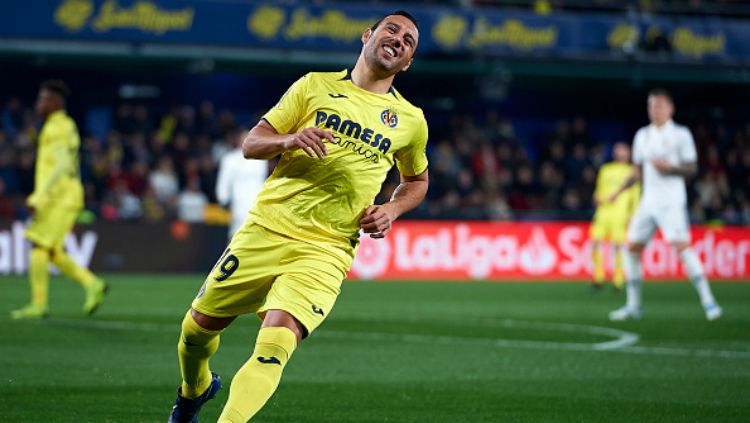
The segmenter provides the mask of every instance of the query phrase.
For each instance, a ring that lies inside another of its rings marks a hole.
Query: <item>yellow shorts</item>
[[[266,311],[274,309],[284,310],[301,322],[309,334],[320,325],[330,312],[340,291],[341,284],[351,266],[354,254],[353,249],[325,248],[285,236],[248,221],[235,233],[229,245],[207,277],[200,291],[192,304],[192,308],[203,314],[214,317],[227,317],[256,312],[262,319]]]
[[[38,245],[50,249],[62,249],[65,237],[71,230],[80,211],[78,208],[56,206],[49,206],[42,209],[36,210],[32,216],[32,220],[26,231],[26,236],[29,240]]]
[[[596,213],[589,230],[589,236],[592,240],[601,241],[608,241],[619,244],[624,243],[626,240],[627,228],[629,220],[627,216],[604,213]]]

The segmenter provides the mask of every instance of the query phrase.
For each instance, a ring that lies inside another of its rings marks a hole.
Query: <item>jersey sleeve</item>
[[[428,163],[426,151],[426,146],[428,138],[428,130],[426,121],[422,115],[419,127],[415,133],[415,135],[411,142],[405,147],[396,152],[395,155],[397,166],[400,173],[405,176],[414,176],[419,175],[424,172],[427,168]]]
[[[640,129],[636,134],[634,138],[633,147],[632,160],[634,164],[638,165],[642,165],[645,158],[643,150],[643,129]]]
[[[679,146],[679,151],[680,161],[683,163],[697,162],[697,154],[695,145],[694,140],[690,131],[685,127],[681,132],[683,133],[681,139]]]
[[[269,110],[263,117],[278,133],[283,134],[290,133],[302,119],[305,115],[307,103],[307,93],[310,80],[310,74],[307,74],[293,83],[274,107]]]
[[[39,201],[43,201],[53,194],[58,183],[66,172],[70,172],[74,165],[73,154],[73,149],[69,144],[74,144],[71,138],[74,134],[67,123],[56,121],[45,125],[40,136],[40,147],[37,165],[41,170],[35,179],[34,191],[29,198],[28,203],[38,207]],[[44,144],[44,153],[41,153],[42,149],[41,144]]]

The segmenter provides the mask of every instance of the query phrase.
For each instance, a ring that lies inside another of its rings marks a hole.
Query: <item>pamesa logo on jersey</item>
[[[384,124],[390,128],[395,128],[398,123],[398,117],[395,111],[389,110],[391,109],[386,109],[381,112],[381,120]]]

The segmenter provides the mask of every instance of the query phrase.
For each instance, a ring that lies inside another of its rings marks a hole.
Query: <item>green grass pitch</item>
[[[393,283],[347,282],[331,316],[295,353],[273,398],[253,421],[264,423],[399,423],[596,422],[747,421],[750,411],[750,283],[716,283],[713,287],[726,315],[717,322],[706,322],[689,283],[647,283],[644,288],[644,319],[636,322],[612,323],[606,320],[607,312],[621,305],[625,296],[607,290],[593,295],[585,284],[574,283]],[[92,319],[80,316],[83,294],[75,284],[56,276],[51,282],[51,318],[40,322],[10,322],[7,311],[26,303],[29,294],[25,277],[3,277],[0,307],[0,422],[166,422],[180,377],[175,352],[180,320],[202,281],[202,276],[108,276],[112,289],[109,299]],[[214,422],[225,400],[232,375],[250,354],[258,325],[256,317],[246,316],[237,320],[223,335],[220,349],[211,366],[223,376],[224,390],[204,407],[200,421]]]

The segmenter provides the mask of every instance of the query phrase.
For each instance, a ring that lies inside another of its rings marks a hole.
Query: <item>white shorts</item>
[[[641,203],[632,218],[629,224],[627,238],[630,243],[645,244],[649,242],[655,231],[658,227],[662,233],[663,238],[670,243],[679,242],[690,242],[690,228],[687,208],[683,205],[653,205]]]

